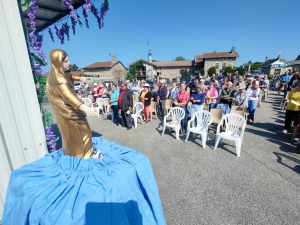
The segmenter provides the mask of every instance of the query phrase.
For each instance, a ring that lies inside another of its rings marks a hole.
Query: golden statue
[[[47,80],[46,89],[47,97],[52,107],[60,133],[62,137],[62,147],[65,155],[75,156],[83,158],[87,158],[91,157],[93,153],[92,138],[92,133],[86,118],[87,114],[94,116],[96,112],[93,108],[86,106],[76,95],[73,81],[82,81],[86,78],[75,77],[66,72],[70,70],[69,58],[67,53],[59,49],[54,49],[50,54],[51,69],[50,74]]]

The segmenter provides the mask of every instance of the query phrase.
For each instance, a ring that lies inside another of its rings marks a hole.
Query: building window
[[[225,69],[226,65],[226,63],[223,63],[222,65],[222,69]]]
[[[219,63],[215,63],[216,70],[217,69],[219,69]]]

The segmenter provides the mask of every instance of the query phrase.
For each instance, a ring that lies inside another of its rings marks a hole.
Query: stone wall
[[[84,70],[84,74],[98,77],[98,75],[101,80],[106,80],[108,81],[115,80],[119,77],[122,79],[126,77],[127,71],[122,65],[121,63],[118,63],[113,66],[114,67],[108,68],[104,68],[86,69]]]
[[[168,78],[172,80],[173,78],[180,77],[180,70],[186,70],[188,71],[190,75],[194,75],[194,71],[193,67],[164,67],[160,67],[157,72],[161,73],[160,78]]]
[[[224,68],[228,66],[235,67],[236,65],[236,59],[234,58],[231,58],[227,59],[217,59],[219,60],[213,59],[205,59],[204,63],[204,67],[205,75],[209,74],[207,72],[210,67],[216,67],[216,63],[220,64],[219,65],[219,68],[217,69],[216,70],[218,74],[220,71],[221,70],[223,70],[223,64],[225,64]]]

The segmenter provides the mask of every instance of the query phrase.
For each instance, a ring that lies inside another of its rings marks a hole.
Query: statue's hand
[[[88,115],[91,116],[97,116],[97,113],[95,109],[87,106],[85,104],[81,104],[83,105],[80,105],[79,110],[83,111],[84,112]]]

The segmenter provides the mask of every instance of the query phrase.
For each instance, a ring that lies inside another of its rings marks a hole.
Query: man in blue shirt
[[[288,73],[288,71],[286,71],[285,74],[280,77],[280,88],[281,88],[283,89],[284,93],[283,98],[286,98],[287,93],[288,89],[288,83],[290,82],[291,78],[291,77]],[[279,93],[280,91],[280,90],[279,88]]]

